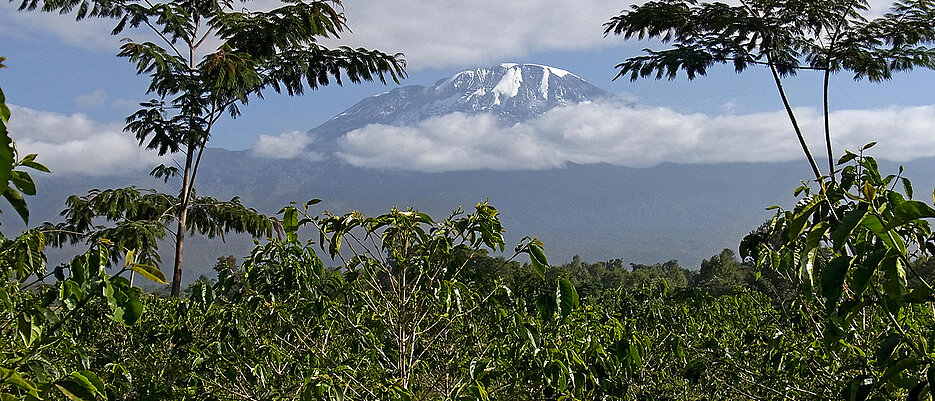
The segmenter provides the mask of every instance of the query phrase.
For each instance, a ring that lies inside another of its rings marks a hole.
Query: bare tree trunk
[[[173,276],[171,292],[171,296],[176,297],[180,295],[182,272],[187,213],[192,184],[192,168],[195,148],[194,145],[189,145],[187,151],[185,168],[183,178],[183,184],[180,196],[179,210],[177,215],[178,219]]]
[[[769,66],[785,109],[789,117],[801,146],[812,169],[816,179],[820,179],[822,175],[818,166],[806,142],[803,134],[799,126],[785,92],[778,72],[775,66],[770,61]]]
[[[824,71],[823,90],[823,107],[824,129],[827,154],[828,159],[829,175],[832,183],[836,181],[835,177],[834,168],[835,164],[832,149],[832,144],[830,130],[830,116],[829,95],[830,67]]]

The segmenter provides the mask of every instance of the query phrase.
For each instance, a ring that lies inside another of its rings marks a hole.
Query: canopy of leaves
[[[178,197],[149,190],[129,187],[103,190],[92,190],[85,196],[73,195],[66,200],[66,208],[60,213],[66,220],[58,224],[45,223],[41,229],[47,233],[50,245],[59,246],[83,242],[92,243],[106,239],[118,249],[133,249],[142,263],[157,264],[161,261],[158,252],[159,241],[166,236],[171,223],[175,221],[181,203]],[[248,233],[257,238],[264,238],[273,235],[273,224],[269,218],[253,209],[245,207],[236,196],[227,202],[208,197],[196,197],[188,207],[188,218],[186,222],[187,232],[201,234],[209,238],[222,237],[229,232]],[[113,225],[106,225],[101,222],[108,222]]]
[[[664,0],[635,5],[604,24],[605,34],[621,35],[625,38],[656,39],[674,46],[664,50],[645,49],[645,55],[632,57],[617,65],[619,76],[628,76],[632,80],[643,77],[674,79],[679,71],[684,71],[690,80],[705,73],[714,64],[731,64],[738,73],[756,64],[773,66],[782,75],[791,75],[803,69],[850,71],[856,79],[866,78],[872,81],[888,80],[893,73],[918,67],[935,68],[935,50],[928,47],[935,41],[935,6],[926,1],[898,1],[884,16],[868,21],[862,14],[868,7],[867,0],[794,0],[790,1],[744,0],[738,5],[700,2],[693,0]]]

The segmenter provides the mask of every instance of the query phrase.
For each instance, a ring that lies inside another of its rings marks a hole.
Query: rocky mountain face
[[[488,113],[494,115],[505,125],[510,125],[536,117],[555,107],[586,102],[606,101],[615,98],[612,94],[588,83],[570,72],[557,68],[533,64],[517,64],[505,63],[495,67],[468,69],[440,80],[432,87],[414,85],[398,88],[363,100],[327,122],[309,131],[319,140],[315,148],[327,151],[334,141],[350,131],[372,124],[380,124],[396,126],[409,126],[429,118],[458,112],[468,114]]]

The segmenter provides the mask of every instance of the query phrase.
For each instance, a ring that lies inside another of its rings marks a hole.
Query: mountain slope
[[[793,206],[791,192],[809,174],[805,162],[701,165],[664,164],[648,168],[630,168],[603,164],[573,165],[561,169],[505,172],[488,171],[433,173],[381,171],[303,160],[275,160],[253,157],[250,153],[208,148],[199,182],[199,193],[224,199],[239,195],[245,204],[272,215],[291,201],[303,202],[316,197],[324,201],[315,208],[340,213],[359,210],[369,215],[386,212],[392,206],[417,208],[439,218],[462,206],[467,210],[486,198],[500,210],[508,240],[514,242],[529,234],[544,240],[550,260],[561,264],[576,254],[589,261],[622,257],[626,263],[655,263],[677,258],[684,266],[696,268],[702,258],[707,258],[726,247],[736,249],[742,237],[772,215],[763,208],[776,204]],[[40,196],[27,200],[33,212],[32,222],[57,221],[66,196],[75,193],[86,193],[86,189],[134,184],[144,187],[164,186],[150,177],[87,177],[52,174],[36,176]],[[232,254],[242,259],[252,247],[252,239],[231,235],[226,243],[194,236],[186,246],[186,281],[212,272],[210,268],[219,256]],[[935,177],[924,173],[935,168],[935,158],[906,162],[906,172],[917,188],[935,188]],[[4,233],[10,235],[20,228],[13,213],[4,213]],[[880,171],[895,171],[895,164],[883,162]],[[171,244],[164,245],[164,260],[170,260]]]

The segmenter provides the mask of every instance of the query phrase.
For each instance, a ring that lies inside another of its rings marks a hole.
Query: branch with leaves
[[[888,13],[869,21],[862,15],[869,7],[867,0],[795,0],[791,1],[743,0],[737,5],[701,2],[694,0],[652,1],[631,7],[604,24],[605,35],[618,35],[626,39],[657,39],[673,46],[664,50],[644,49],[646,54],[629,58],[617,65],[617,78],[627,76],[632,80],[649,77],[675,79],[682,70],[690,80],[706,75],[709,68],[719,64],[731,65],[738,74],[753,66],[768,66],[796,136],[816,179],[836,179],[830,127],[829,82],[831,75],[843,71],[851,72],[855,80],[866,79],[877,82],[890,79],[894,73],[919,68],[935,68],[935,5],[925,1],[896,1]],[[823,175],[805,139],[783,85],[783,80],[801,71],[820,71],[825,75],[822,89],[825,144],[829,170]]]

